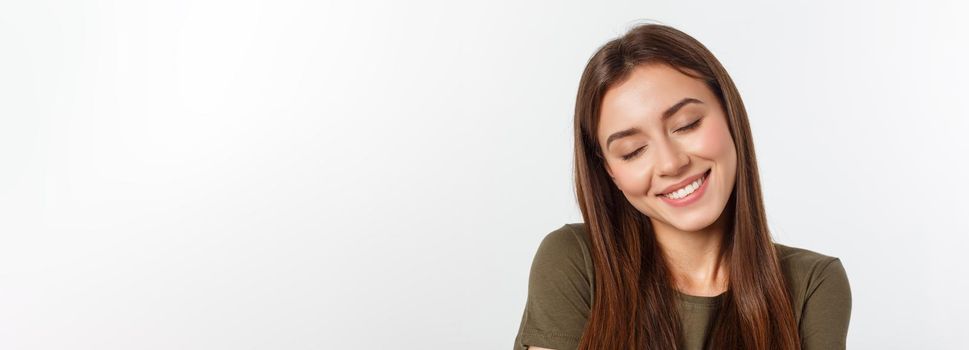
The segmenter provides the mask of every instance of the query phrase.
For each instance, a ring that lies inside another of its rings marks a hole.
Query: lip
[[[679,189],[691,183],[711,171],[711,169],[708,169],[703,172],[692,176],[685,179],[662,190],[657,196],[662,196],[671,192]]]
[[[710,181],[709,176],[707,177],[700,186],[699,188],[692,193],[686,197],[678,199],[672,199],[662,195],[658,195],[664,202],[675,207],[682,207],[687,206],[697,201],[702,197],[705,192],[707,185]],[[709,170],[700,175],[710,173],[712,174],[711,170]]]

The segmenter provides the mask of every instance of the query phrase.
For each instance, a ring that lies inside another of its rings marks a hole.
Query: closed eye
[[[676,130],[675,132],[688,131],[697,128],[700,124],[703,118],[700,118],[688,125]],[[643,146],[632,152],[628,154],[621,157],[624,161],[628,161],[642,152],[647,146]]]
[[[700,119],[698,119],[694,122],[688,125],[677,130],[677,132],[682,131],[686,131],[694,129],[699,126],[700,123],[702,119],[701,117]]]
[[[639,154],[642,150],[646,148],[646,146],[643,146],[629,154],[622,156],[623,161],[627,161]]]

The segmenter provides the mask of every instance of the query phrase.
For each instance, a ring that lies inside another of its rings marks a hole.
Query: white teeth
[[[699,179],[680,189],[672,192],[664,196],[674,199],[679,199],[684,197],[694,192],[705,180],[705,176]]]

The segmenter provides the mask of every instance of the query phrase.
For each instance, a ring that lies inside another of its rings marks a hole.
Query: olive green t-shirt
[[[524,350],[528,345],[560,350],[576,349],[591,309],[594,272],[589,249],[591,245],[585,223],[572,223],[550,232],[542,241],[534,257],[529,276],[527,300],[514,346],[514,350]],[[851,293],[846,273],[840,259],[804,249],[774,243],[791,294],[803,350],[828,350],[845,349],[851,306]],[[700,349],[708,335],[724,293],[713,297],[689,295],[677,292],[679,310],[684,333],[685,349]]]

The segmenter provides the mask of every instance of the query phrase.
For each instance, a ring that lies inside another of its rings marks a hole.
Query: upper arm
[[[846,272],[840,259],[834,258],[822,269],[807,296],[800,323],[802,350],[845,349],[852,303],[851,292]]]
[[[576,348],[585,326],[591,306],[591,289],[588,268],[583,249],[571,228],[564,226],[546,235],[542,241],[533,259],[529,275],[527,300],[516,342],[516,350],[523,349],[530,345],[532,349],[545,349],[549,348],[563,350]]]

